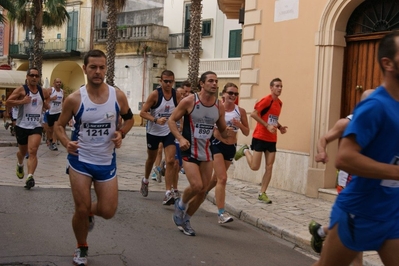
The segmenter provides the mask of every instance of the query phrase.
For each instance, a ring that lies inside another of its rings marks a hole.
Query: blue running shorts
[[[344,211],[335,204],[334,203],[331,213],[329,229],[333,228],[337,223],[338,227],[338,234],[340,239],[344,246],[352,250],[356,251],[379,250],[384,242],[386,240],[399,238],[399,218],[394,218],[388,221],[377,221],[368,219],[351,214]]]
[[[68,175],[69,166],[75,171],[83,175],[91,177],[94,181],[103,182],[108,181],[116,177],[116,169],[117,171],[116,162],[116,158],[115,153],[112,160],[111,165],[96,165],[79,161],[77,156],[69,154],[67,158],[68,158],[68,165],[66,171]]]

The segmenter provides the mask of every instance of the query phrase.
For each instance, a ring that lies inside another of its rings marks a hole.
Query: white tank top
[[[153,117],[158,119],[162,117],[166,117],[168,119],[175,108],[175,102],[174,104],[173,93],[172,96],[169,100],[166,100],[164,96],[162,95],[162,100],[160,104],[157,108],[151,109],[150,108],[150,113]],[[168,124],[166,123],[163,125],[156,124],[152,121],[148,121],[147,129],[147,133],[148,133],[155,136],[165,136],[169,134],[170,130]],[[159,89],[158,92],[159,94]],[[162,93],[162,89],[161,92]]]
[[[111,139],[115,137],[114,135],[118,121],[120,108],[116,98],[115,87],[108,86],[109,90],[109,98],[104,104],[97,104],[92,102],[89,97],[85,86],[80,88],[81,98],[81,105],[77,114],[74,118],[76,122],[75,125],[75,129],[77,129],[78,143],[80,147],[78,150],[79,157],[79,161],[97,165],[110,165],[114,156],[115,146]]]
[[[229,112],[226,111],[225,114],[225,118],[226,124],[228,127],[232,127],[234,130],[234,132],[236,132],[240,129],[239,128],[233,125],[233,119],[238,120],[236,121],[241,121],[241,115],[239,109],[239,108],[236,104],[234,109],[235,110],[233,110]]]
[[[219,118],[219,100],[216,99],[215,103],[210,106],[206,106],[202,104],[197,93],[195,93],[195,100],[194,107],[191,113],[184,116],[183,137],[190,142],[190,146],[189,150],[183,151],[181,156],[189,156],[199,161],[212,161],[212,154],[210,148],[210,139],[213,133],[215,123]]]
[[[50,96],[50,98],[55,96],[56,94],[57,98],[57,99],[50,101],[50,105],[49,114],[52,114],[50,115],[61,113],[62,109],[62,105],[64,94],[62,89],[58,92],[54,89],[56,88],[52,88],[52,92]]]
[[[16,125],[22,128],[27,129],[33,129],[37,127],[42,127],[42,117],[43,101],[38,90],[35,94],[30,91],[29,90],[28,94],[31,98],[31,102],[26,104],[20,105],[18,116],[16,123]]]
[[[15,106],[13,107],[12,108],[12,119],[16,119],[15,120],[18,118],[19,106]]]

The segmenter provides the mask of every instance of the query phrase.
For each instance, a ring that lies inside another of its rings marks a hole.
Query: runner
[[[220,133],[216,127],[214,131],[211,148],[214,160],[213,163],[214,172],[207,191],[211,190],[216,186],[215,191],[216,205],[218,209],[218,222],[221,224],[227,223],[233,221],[233,218],[225,210],[225,194],[227,178],[227,171],[232,163],[236,151],[237,133],[239,129],[245,136],[249,136],[249,128],[246,111],[242,108],[235,104],[235,102],[239,94],[237,85],[231,83],[227,83],[222,90],[222,97],[224,100],[223,104],[225,109],[225,120],[227,125],[233,128],[234,133],[226,139],[221,137]]]
[[[173,219],[177,227],[185,234],[189,236],[195,236],[196,234],[190,223],[190,219],[198,209],[204,200],[205,194],[212,176],[213,167],[211,150],[210,149],[210,139],[213,133],[214,125],[216,124],[223,138],[228,138],[231,134],[233,128],[227,128],[225,120],[225,113],[224,108],[217,98],[218,82],[217,76],[214,72],[208,71],[201,75],[199,83],[201,87],[200,93],[196,93],[188,96],[183,99],[172,114],[168,122],[169,128],[178,141],[182,152],[183,166],[190,185],[184,191],[182,198],[175,201],[175,211],[173,215]],[[184,115],[183,132],[184,133],[180,134],[177,123]]]
[[[24,157],[28,154],[28,173],[24,188],[28,189],[28,190],[35,186],[34,174],[38,163],[37,153],[40,143],[43,129],[41,124],[42,120],[42,111],[45,106],[45,101],[49,96],[48,90],[44,90],[38,85],[41,77],[38,68],[30,68],[27,72],[27,83],[19,88],[15,89],[6,102],[9,107],[19,106],[19,110],[15,128],[15,132],[18,145],[16,174],[19,179],[24,179]]]
[[[87,265],[88,244],[87,239],[88,233],[94,224],[94,215],[107,219],[113,218],[118,204],[118,185],[116,175],[116,159],[115,148],[119,148],[126,133],[130,130],[134,123],[133,115],[130,109],[125,94],[104,82],[106,71],[106,56],[101,50],[92,50],[86,53],[84,60],[83,70],[87,77],[87,84],[71,94],[66,98],[64,107],[55,128],[56,134],[68,153],[68,166],[67,170],[70,180],[72,193],[75,205],[75,211],[72,221],[72,225],[77,243],[77,247],[74,254],[73,262],[78,265]],[[75,121],[75,130],[71,140],[66,134],[65,127],[73,117]],[[97,202],[91,202],[91,187],[93,183]],[[116,130],[120,113],[124,121],[121,128]]]

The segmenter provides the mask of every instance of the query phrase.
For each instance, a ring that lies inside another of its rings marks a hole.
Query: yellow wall
[[[298,2],[298,17],[283,21],[275,22],[275,6],[285,0],[262,1],[258,0],[245,0],[245,22],[243,26],[243,35],[240,82],[240,106],[251,112],[256,101],[270,93],[269,84],[273,78],[278,77],[282,79],[284,87],[280,98],[284,102],[279,121],[282,125],[288,126],[288,131],[285,135],[279,134],[277,145],[278,149],[270,186],[306,194],[317,198],[319,188],[333,188],[336,182],[334,160],[337,149],[337,142],[331,143],[328,148],[330,162],[326,164],[316,163],[314,159],[318,139],[328,131],[340,117],[340,113],[346,28],[349,16],[364,0],[356,0],[284,1],[287,5]],[[260,182],[264,172],[264,162],[259,171],[255,172],[250,170],[245,161],[239,160],[236,164],[234,177],[254,182]],[[239,144],[251,143],[251,136],[247,137],[239,135]],[[255,127],[256,122],[249,117],[251,130]]]

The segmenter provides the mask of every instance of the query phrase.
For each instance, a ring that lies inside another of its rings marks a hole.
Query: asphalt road
[[[162,206],[159,199],[162,198],[162,192],[154,192],[144,199],[138,191],[120,191],[118,212],[113,219],[105,220],[97,217],[95,228],[89,235],[89,265],[95,266],[110,265],[116,266],[123,265],[269,265],[311,265],[315,259],[294,249],[294,245],[282,240],[239,220],[222,226],[218,224],[214,211],[215,206],[205,200],[203,206],[192,219],[192,227],[197,231],[197,236],[193,237],[186,236],[177,229],[172,220],[173,207]],[[70,189],[35,188],[29,191],[20,187],[0,186],[0,265],[29,265],[34,266],[55,265],[60,266],[72,264],[72,255],[76,244],[71,225],[73,205]]]

